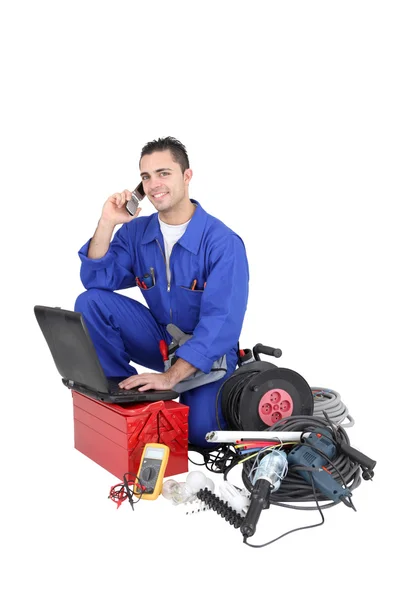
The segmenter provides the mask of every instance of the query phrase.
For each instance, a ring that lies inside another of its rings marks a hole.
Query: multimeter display
[[[146,459],[155,459],[161,461],[163,457],[164,453],[164,450],[160,449],[149,448],[146,453],[145,458]]]
[[[156,499],[161,492],[163,479],[169,456],[170,451],[168,446],[162,444],[152,443],[148,443],[144,448],[139,469],[138,478],[145,489],[140,491],[142,499]],[[139,494],[139,489],[134,492]]]

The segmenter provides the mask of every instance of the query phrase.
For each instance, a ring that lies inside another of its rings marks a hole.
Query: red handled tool
[[[168,361],[168,348],[167,344],[164,340],[160,340],[159,342],[159,346],[160,352],[162,356],[164,362]]]

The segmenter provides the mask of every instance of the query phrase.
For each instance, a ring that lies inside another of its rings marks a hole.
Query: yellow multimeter
[[[159,496],[161,492],[165,470],[167,465],[170,451],[169,447],[163,444],[155,443],[147,443],[144,447],[139,468],[138,477],[142,485],[145,489],[141,489],[137,484],[134,490],[135,495],[141,495],[141,499],[154,500]]]

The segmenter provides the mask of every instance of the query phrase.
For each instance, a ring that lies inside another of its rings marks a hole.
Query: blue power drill
[[[288,457],[289,468],[295,466],[299,467],[303,466],[313,470],[306,470],[296,469],[296,472],[300,474],[307,482],[311,484],[311,476],[316,489],[335,503],[351,497],[351,493],[348,488],[344,488],[338,483],[327,469],[328,461],[318,450],[332,461],[336,455],[336,447],[330,430],[326,428],[316,428],[306,439],[306,443],[298,445],[289,452]]]

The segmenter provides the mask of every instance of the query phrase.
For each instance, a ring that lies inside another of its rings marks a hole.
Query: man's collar
[[[177,242],[183,247],[194,254],[197,254],[199,249],[207,218],[207,214],[198,202],[191,199],[191,202],[195,204],[196,208],[184,234]],[[150,218],[142,239],[142,244],[146,244],[158,238],[162,238],[162,236],[159,224],[158,213],[154,213]]]

